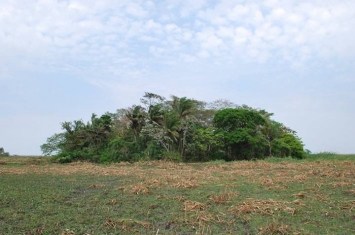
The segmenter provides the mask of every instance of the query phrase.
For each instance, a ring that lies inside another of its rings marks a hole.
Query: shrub
[[[7,152],[5,152],[4,148],[0,148],[0,156],[7,157],[11,155]]]

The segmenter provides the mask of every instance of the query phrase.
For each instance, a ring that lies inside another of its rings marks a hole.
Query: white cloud
[[[87,13],[89,12],[89,8],[83,4],[79,2],[75,1],[71,2],[70,2],[68,7],[70,11],[71,10],[78,11],[83,13]]]
[[[244,17],[248,15],[250,9],[247,6],[243,5],[237,5],[233,7],[232,10],[229,11],[227,15],[228,19],[233,21],[233,20],[237,21],[240,20]]]
[[[187,62],[187,63],[196,61],[196,57],[192,56],[188,54],[180,54],[180,59],[185,62]]]
[[[266,0],[265,2],[264,0],[264,5],[268,7],[273,7],[279,5],[279,0]]]
[[[248,42],[252,36],[252,33],[247,29],[243,27],[239,26],[240,27],[236,27],[234,31],[234,42],[238,44],[240,44]]]
[[[127,13],[133,16],[142,18],[143,17],[147,16],[148,14],[140,5],[134,2],[132,2],[126,6],[126,9]]]
[[[124,92],[131,89],[138,93],[140,89],[133,86],[143,84],[145,89],[148,85],[141,80],[154,71],[161,71],[161,66],[168,71],[176,66],[201,66],[200,71],[218,69],[222,71],[237,67],[238,64],[258,66],[279,65],[284,69],[299,72],[310,71],[318,66],[334,64],[328,68],[335,71],[341,62],[348,61],[346,68],[354,67],[355,52],[353,26],[355,22],[355,2],[350,0],[338,1],[333,0],[287,1],[269,0],[261,2],[257,0],[241,1],[227,0],[223,1],[199,0],[192,1],[178,0],[153,1],[135,0],[63,0],[32,1],[28,0],[3,0],[0,6],[0,67],[1,81],[14,79],[16,73],[38,72],[42,73],[58,71],[73,74],[103,89]],[[233,78],[246,76],[233,70],[227,75]],[[140,83],[126,83],[130,79],[138,79]],[[345,74],[341,76],[353,79],[351,75]],[[155,89],[153,83],[149,88]]]
[[[209,52],[205,50],[200,50],[202,51],[199,51],[197,55],[202,58],[207,58],[211,56]]]
[[[64,56],[75,53],[76,58],[87,58],[87,54],[97,54],[101,53],[95,45],[108,46],[114,46],[111,51],[111,56],[126,56],[140,48],[146,47],[147,52],[152,43],[161,48],[172,49],[177,53],[173,58],[186,52],[198,54],[205,50],[213,51],[214,56],[228,56],[232,53],[246,50],[253,51],[246,54],[254,58],[257,53],[271,56],[263,58],[276,58],[282,60],[287,53],[287,60],[303,61],[307,58],[322,57],[329,58],[335,55],[350,56],[355,53],[352,43],[355,36],[351,33],[351,22],[355,22],[351,10],[354,4],[345,4],[341,5],[330,2],[323,5],[318,3],[310,3],[267,1],[265,9],[255,1],[248,1],[236,3],[232,0],[216,4],[201,0],[188,5],[185,1],[172,1],[163,6],[152,1],[148,2],[142,1],[78,1],[65,2],[53,1],[38,2],[37,5],[26,2],[22,6],[13,1],[7,1],[0,9],[0,16],[2,20],[0,38],[2,44],[7,46],[0,49],[5,54],[24,54],[24,58],[33,56],[60,60]],[[308,57],[301,56],[297,46],[309,46],[311,52]],[[178,19],[181,13],[190,18],[190,24],[183,24]],[[163,21],[160,16],[164,14],[170,16]],[[277,48],[283,53],[270,53]]]
[[[302,23],[303,19],[303,16],[299,14],[293,13],[289,14],[286,17],[286,22],[296,25],[298,25],[298,26]]]
[[[173,24],[166,24],[165,27],[166,30],[169,31],[179,31],[179,27],[177,25]]]
[[[274,9],[273,9],[270,14],[270,18],[273,20],[281,20],[286,16],[286,12],[283,8],[279,7],[278,7]]]
[[[152,19],[151,19],[147,21],[145,25],[146,25],[146,30],[151,32],[152,33],[161,33],[162,27],[163,26],[159,23],[157,23]]]
[[[234,36],[234,29],[231,27],[226,27],[222,26],[221,28],[220,26],[216,32],[217,35],[222,38],[229,39],[233,38]]]
[[[191,16],[192,14],[200,9],[206,4],[206,0],[196,0],[192,1],[181,1],[182,8],[181,8],[180,12],[180,16],[184,18]]]
[[[216,36],[212,31],[213,30],[208,30],[201,32],[197,33],[197,39],[200,43],[200,46],[205,50],[213,50],[217,47],[221,45],[223,42],[223,40]]]

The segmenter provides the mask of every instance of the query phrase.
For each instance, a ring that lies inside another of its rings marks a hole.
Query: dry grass
[[[174,197],[174,201],[175,200],[179,202],[185,202],[186,200],[187,199],[183,196],[176,196],[178,197]]]
[[[198,202],[187,200],[186,201],[185,200],[181,209],[184,211],[202,211],[206,209],[206,206],[203,204]]]
[[[130,219],[115,219],[107,218],[103,226],[110,229],[114,228],[118,228],[127,232],[131,232],[130,231],[134,232],[135,228],[134,227],[138,225],[146,229],[148,229],[152,227],[151,223],[147,222],[134,220]]]
[[[208,222],[215,221],[214,216],[210,213],[204,212],[206,211],[202,211],[198,213],[197,220],[199,222]]]
[[[232,227],[237,223],[247,223],[256,218],[268,218],[257,229],[252,231],[245,228],[245,234],[299,234],[293,231],[295,225],[286,220],[285,224],[271,221],[282,221],[274,218],[281,218],[288,216],[293,218],[301,217],[299,214],[308,215],[306,210],[312,210],[313,203],[321,203],[319,216],[332,216],[336,214],[331,207],[347,213],[355,213],[355,200],[351,200],[355,194],[355,161],[343,161],[291,162],[271,163],[264,161],[246,162],[194,164],[176,163],[162,161],[130,163],[119,163],[108,165],[101,165],[84,162],[79,162],[67,164],[52,164],[42,160],[37,162],[26,159],[15,160],[7,158],[0,160],[0,175],[16,175],[32,174],[59,175],[70,176],[64,181],[69,182],[76,182],[75,175],[109,176],[124,176],[119,185],[115,184],[91,182],[85,187],[91,190],[108,190],[113,189],[115,193],[129,197],[136,195],[145,195],[138,198],[148,198],[157,202],[149,201],[149,210],[160,210],[157,205],[175,203],[178,212],[174,212],[183,224],[195,227],[194,234],[213,234],[210,226],[216,224],[221,227]],[[99,225],[106,229],[119,229],[128,234],[139,233],[143,230],[160,234],[164,234],[163,230],[155,230],[155,225],[147,222],[132,219],[113,219],[115,215],[105,221],[106,215]],[[118,207],[123,203],[121,198],[117,201],[115,194],[105,199],[103,204],[111,209]],[[244,186],[247,190],[250,184],[255,186],[260,194],[249,195],[240,189]],[[68,229],[60,233],[64,235],[74,235],[73,231]],[[335,192],[339,198],[345,195],[347,199],[336,201],[333,196]],[[312,217],[305,220],[298,218],[299,221],[312,221]],[[277,197],[281,194],[287,197]]]
[[[326,179],[329,178],[336,179],[333,184],[339,183],[339,186],[343,185],[347,186],[354,182],[355,174],[355,161],[340,161],[335,164],[326,161],[318,162],[310,162],[306,164],[286,162],[277,164],[264,162],[237,162],[229,164],[210,164],[200,165],[197,169],[194,164],[175,163],[159,161],[152,162],[128,163],[117,163],[106,166],[83,162],[78,162],[67,164],[46,164],[44,165],[32,164],[33,160],[26,158],[20,161],[21,165],[5,166],[10,162],[10,158],[1,159],[0,174],[41,174],[62,175],[85,174],[115,176],[132,176],[140,178],[150,187],[188,188],[192,189],[208,183],[217,181],[221,178],[233,180],[244,176],[248,178],[250,182],[258,183],[263,186],[284,185],[288,183],[303,182],[315,177]]]
[[[103,184],[94,184],[90,186],[92,187],[90,188],[102,188],[106,186]]]
[[[351,195],[355,196],[355,189],[351,189],[353,190],[348,190],[347,193]]]
[[[151,193],[150,189],[141,183],[131,186],[131,188],[130,193],[135,194],[149,194]]]
[[[261,229],[261,231],[257,234],[260,235],[265,235],[263,234],[271,235],[275,235],[280,234],[278,235],[290,234],[292,230],[290,226],[281,224],[281,225],[277,223],[273,222],[274,223],[269,224]]]
[[[299,198],[305,198],[307,194],[306,192],[299,192],[299,193],[292,195]]]
[[[115,205],[119,202],[115,199],[113,199],[106,204],[108,205]]]
[[[223,192],[225,193],[217,194],[212,194],[208,196],[208,199],[217,204],[226,204],[230,202],[235,197],[239,196],[239,193],[235,192]]]
[[[75,235],[75,232],[69,229],[65,229],[61,234],[62,235]]]
[[[355,200],[353,200],[349,201],[343,202],[340,208],[343,210],[349,210],[347,211],[351,212],[355,211]]]
[[[293,207],[295,206],[299,206],[299,204],[291,202],[281,201],[277,201],[269,199],[269,200],[252,199],[248,199],[247,201],[242,202],[237,205],[233,206],[229,209],[229,211],[235,213],[236,215],[247,214],[251,214],[255,213],[259,214],[272,215],[276,212],[280,212],[280,211],[289,213],[290,215],[294,215],[296,208]]]

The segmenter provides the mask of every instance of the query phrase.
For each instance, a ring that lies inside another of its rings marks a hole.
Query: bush
[[[279,139],[277,139],[272,142],[274,156],[277,157],[287,157],[291,156],[293,158],[302,159],[306,157],[306,154],[303,148],[303,145],[301,141],[295,136],[291,134],[287,133],[286,133]]]
[[[167,161],[178,162],[182,162],[183,160],[182,156],[179,153],[175,152],[165,152],[163,155],[163,160]]]
[[[129,161],[130,159],[129,146],[129,142],[126,141],[119,137],[115,138],[109,142],[108,146],[103,152],[100,158],[100,163],[112,162]]]
[[[11,155],[9,153],[4,151],[4,148],[0,148],[0,156],[7,157]]]
[[[150,141],[145,149],[143,153],[143,160],[161,160],[162,158],[163,151],[162,147],[158,145],[155,141]]]

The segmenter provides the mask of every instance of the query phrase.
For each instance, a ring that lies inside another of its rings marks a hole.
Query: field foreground
[[[46,158],[9,158],[0,158],[0,235],[11,234],[24,234],[29,235],[42,234],[79,235],[118,234],[355,234],[355,160],[282,161],[278,162],[263,161],[226,163],[220,162],[186,164],[182,163],[160,162],[122,163],[106,165],[100,165],[81,162],[61,165],[52,163]]]

